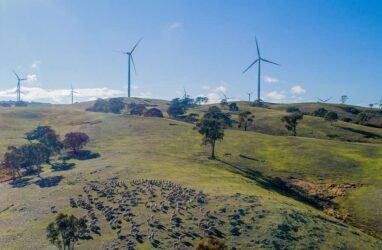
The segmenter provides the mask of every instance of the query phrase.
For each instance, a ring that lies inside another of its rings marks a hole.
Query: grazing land
[[[20,145],[25,143],[24,134],[39,125],[50,125],[61,136],[71,131],[85,132],[90,136],[89,150],[99,153],[100,157],[88,160],[69,160],[70,167],[43,166],[42,178],[26,176],[14,182],[0,182],[0,245],[6,249],[54,249],[45,236],[45,228],[55,217],[51,207],[60,212],[90,217],[89,210],[94,211],[100,231],[91,233],[92,240],[82,240],[77,243],[79,249],[111,249],[132,244],[138,249],[167,249],[176,246],[182,249],[192,248],[198,240],[212,234],[198,223],[203,218],[203,223],[213,225],[212,235],[223,238],[229,247],[246,248],[275,248],[304,249],[311,247],[319,249],[337,248],[346,249],[380,249],[382,234],[382,163],[382,133],[380,128],[339,121],[332,125],[320,117],[305,115],[297,129],[297,137],[290,136],[280,119],[286,112],[287,105],[271,105],[267,108],[254,107],[244,102],[238,103],[240,110],[250,110],[256,117],[248,132],[235,127],[225,130],[225,139],[217,144],[217,160],[208,160],[209,148],[201,145],[201,136],[193,129],[195,125],[166,117],[168,102],[159,100],[125,99],[125,103],[134,102],[158,108],[165,114],[165,118],[153,118],[120,114],[89,112],[84,110],[93,103],[81,103],[73,105],[38,105],[26,107],[0,108],[0,155],[4,154],[9,145]],[[187,190],[195,197],[192,204],[177,204],[168,199],[174,186]],[[130,204],[131,218],[123,211],[117,209],[121,202],[132,202],[122,199],[127,191],[135,194],[137,204]],[[108,220],[97,201],[113,209],[114,220]],[[142,241],[131,237],[131,219],[136,222]],[[304,112],[311,112],[322,104],[295,104]],[[207,110],[207,104],[188,111],[201,114]],[[105,188],[113,188],[114,196],[100,195]],[[175,209],[180,209],[179,220],[171,218]],[[164,188],[161,196],[161,185],[166,182],[168,189]],[[163,212],[159,207],[161,203],[168,207]],[[201,190],[203,202],[197,202]],[[237,112],[231,112],[232,118],[237,119]],[[325,108],[339,108],[326,103]],[[153,241],[147,239],[153,232]],[[76,202],[76,206],[70,203],[71,198]]]

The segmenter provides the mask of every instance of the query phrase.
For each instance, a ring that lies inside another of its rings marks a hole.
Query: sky
[[[256,59],[255,35],[258,40],[262,57],[282,65],[261,64],[262,100],[274,102],[305,102],[331,98],[330,102],[338,103],[341,95],[348,95],[349,103],[362,105],[379,102],[382,96],[382,1],[320,0],[301,1],[297,0],[165,0],[116,0],[110,1],[102,0],[0,0],[0,100],[15,100],[16,81],[13,71],[28,79],[22,86],[22,100],[58,103],[70,103],[70,85],[76,90],[75,101],[81,101],[127,95],[127,56],[114,51],[119,50],[130,50],[142,36],[142,41],[134,52],[134,56],[137,72],[132,74],[132,96],[168,99],[182,96],[185,89],[190,96],[208,96],[211,102],[217,102],[225,95],[232,100],[248,100],[247,91],[257,93],[257,66],[242,74],[243,70]]]

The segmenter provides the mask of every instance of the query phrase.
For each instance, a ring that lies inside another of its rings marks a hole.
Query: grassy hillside
[[[280,192],[267,184],[269,177],[287,178],[291,176],[314,183],[325,182],[338,184],[345,183],[363,184],[358,188],[334,200],[342,210],[350,214],[355,223],[381,236],[382,217],[378,212],[381,205],[381,161],[382,147],[377,139],[364,139],[372,143],[356,143],[310,138],[277,136],[252,132],[245,132],[234,129],[226,131],[224,142],[218,144],[218,154],[221,161],[208,160],[208,149],[200,145],[201,137],[192,129],[194,125],[172,120],[88,112],[83,111],[89,103],[70,106],[47,106],[0,109],[0,154],[4,153],[8,145],[19,145],[24,143],[23,134],[38,125],[51,125],[61,136],[70,131],[84,131],[91,137],[90,150],[100,153],[101,157],[85,161],[71,160],[76,166],[64,171],[55,171],[48,166],[44,166],[43,179],[54,181],[44,186],[38,178],[26,177],[16,185],[0,183],[0,238],[0,245],[5,249],[54,249],[45,239],[45,227],[55,217],[50,211],[50,206],[56,206],[58,211],[86,215],[83,210],[70,208],[68,200],[82,193],[83,187],[91,181],[104,182],[113,177],[126,181],[143,178],[168,180],[186,187],[205,191],[208,202],[206,209],[214,210],[223,204],[229,209],[236,210],[242,205],[246,206],[242,199],[252,196],[256,203],[248,218],[243,220],[249,226],[241,237],[233,238],[229,236],[230,225],[224,224],[220,229],[227,234],[226,244],[240,248],[273,248],[284,247],[296,249],[316,248],[321,249],[336,248],[377,249],[382,247],[381,242],[366,234]],[[98,249],[110,245],[117,235],[101,220],[102,236],[95,236],[93,240],[80,242],[79,249]],[[257,120],[254,126],[268,115],[274,118],[275,126],[271,121],[269,127],[278,131],[277,127],[283,125],[275,123],[284,112],[275,110],[255,109]],[[167,101],[148,101],[165,111]],[[164,239],[160,248],[169,249],[170,239]],[[138,249],[148,249],[152,247],[146,243],[138,245]],[[310,126],[320,127],[314,121]],[[251,222],[246,219],[256,216]],[[306,133],[310,129],[307,123]],[[228,219],[221,215],[223,220]]]

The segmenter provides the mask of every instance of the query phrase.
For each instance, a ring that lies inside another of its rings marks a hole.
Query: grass
[[[64,171],[56,171],[44,165],[42,178],[58,176],[63,177],[58,184],[44,189],[36,184],[37,178],[30,179],[25,187],[13,187],[6,183],[0,183],[0,209],[15,204],[10,209],[0,214],[0,245],[6,249],[53,249],[45,238],[45,227],[54,217],[49,208],[55,204],[59,212],[82,213],[69,207],[68,199],[79,194],[84,184],[92,180],[104,180],[116,176],[123,180],[143,178],[166,179],[191,188],[204,190],[207,194],[222,197],[230,203],[236,203],[231,197],[237,193],[257,196],[263,210],[267,211],[265,218],[259,221],[253,234],[254,239],[269,240],[269,247],[279,245],[299,249],[312,245],[321,249],[350,247],[368,249],[377,249],[381,247],[380,242],[351,226],[340,226],[340,222],[305,204],[266,188],[255,180],[246,177],[225,163],[208,160],[209,148],[200,145],[201,139],[191,124],[165,119],[85,112],[84,107],[90,104],[80,104],[72,106],[44,106],[6,109],[0,108],[0,154],[4,153],[8,145],[19,145],[26,142],[22,135],[38,125],[51,125],[61,136],[70,131],[85,131],[92,139],[87,149],[101,154],[99,158],[84,161],[70,160],[76,166]],[[363,183],[363,187],[352,192],[347,196],[336,200],[342,209],[352,214],[354,220],[362,226],[369,227],[377,233],[382,223],[375,211],[380,207],[381,179],[380,173],[382,146],[378,143],[352,143],[336,140],[326,140],[313,138],[277,136],[252,132],[246,132],[233,129],[226,131],[226,136],[223,142],[218,144],[218,154],[221,159],[244,168],[259,171],[264,175],[285,178],[291,175],[314,182],[326,181],[336,183],[352,182]],[[307,219],[305,223],[297,222],[299,240],[285,240],[280,233],[289,222],[289,214],[297,214]],[[101,240],[104,245],[114,238],[111,232],[107,231],[100,237],[92,241],[81,242],[78,248],[87,249],[99,248]],[[269,111],[279,115],[284,112],[264,109],[257,109],[256,115],[259,119]],[[256,161],[239,157],[240,153],[261,161]],[[165,110],[166,102],[157,101],[161,108]],[[239,239],[241,244],[245,243],[249,238],[244,237]],[[148,245],[142,245],[142,249],[149,249]]]

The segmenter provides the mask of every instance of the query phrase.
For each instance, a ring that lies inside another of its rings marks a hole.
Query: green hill
[[[49,125],[62,136],[69,131],[84,131],[92,138],[88,148],[102,156],[89,160],[69,160],[76,165],[59,172],[48,165],[44,166],[42,177],[47,182],[42,182],[36,177],[24,177],[16,186],[5,182],[0,184],[0,244],[3,249],[53,249],[45,237],[45,228],[55,217],[50,208],[55,205],[58,211],[86,216],[86,210],[70,207],[69,198],[85,195],[83,187],[91,184],[106,185],[113,176],[135,188],[130,181],[144,179],[167,180],[185,187],[203,191],[206,195],[205,210],[211,211],[227,244],[238,249],[271,248],[304,249],[308,248],[329,249],[381,249],[382,242],[360,230],[382,238],[382,215],[380,211],[382,196],[381,176],[382,150],[380,129],[341,122],[332,127],[321,118],[305,116],[298,129],[298,137],[289,137],[279,119],[286,113],[279,105],[269,109],[252,107],[245,103],[239,103],[240,109],[252,110],[256,116],[253,128],[246,132],[234,128],[227,130],[224,141],[217,146],[218,161],[208,161],[209,149],[201,145],[201,138],[191,124],[168,119],[138,117],[122,114],[85,112],[92,102],[73,105],[41,105],[34,107],[0,108],[0,155],[4,153],[8,145],[19,145],[25,142],[22,135],[39,125]],[[101,249],[114,244],[122,244],[106,221],[100,219],[101,236],[94,235],[92,240],[79,241],[78,249]],[[180,228],[170,228],[168,214],[154,213],[167,230],[157,230],[159,248],[168,249],[177,242],[173,237]],[[147,235],[149,229],[145,222],[149,215],[142,201],[133,211],[143,233]],[[168,101],[135,99],[133,100],[165,111]],[[184,248],[191,247],[202,235],[198,237],[185,236],[180,242]],[[197,223],[187,218],[185,213],[182,224],[198,232]],[[332,216],[323,213],[320,206],[323,199],[327,202],[328,213],[332,212]],[[136,245],[138,249],[149,249],[153,246],[147,241]],[[208,106],[202,106],[189,111],[202,113]],[[200,212],[195,209],[189,211],[198,217]],[[122,222],[122,230],[129,224]],[[240,236],[235,236],[235,230],[241,232]],[[372,137],[364,136],[371,133],[377,135]],[[332,217],[341,217],[344,221]]]

